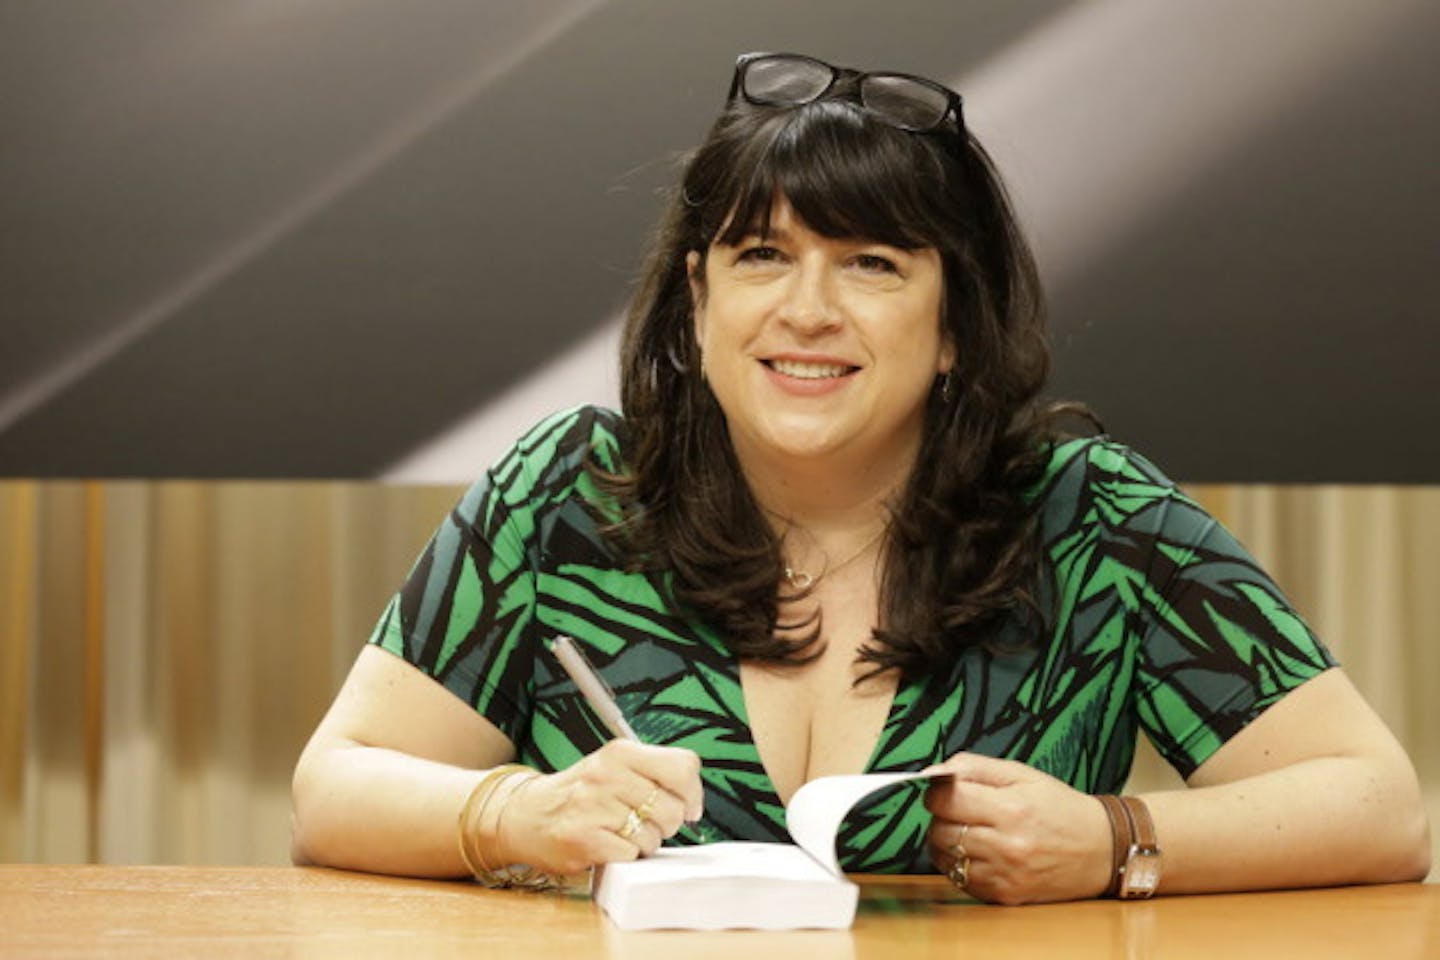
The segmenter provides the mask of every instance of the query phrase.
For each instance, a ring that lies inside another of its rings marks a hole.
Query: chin
[[[803,422],[790,421],[765,424],[759,434],[762,444],[775,452],[794,457],[818,457],[837,451],[844,446],[845,431],[832,421],[814,422],[805,417]]]

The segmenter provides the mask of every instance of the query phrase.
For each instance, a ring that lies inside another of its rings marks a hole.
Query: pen
[[[552,649],[556,658],[592,708],[615,737],[639,742],[638,738],[625,719],[609,688],[572,639],[567,636],[560,636],[553,641]]]
[[[570,637],[561,635],[553,641],[551,648],[557,659],[590,705],[617,739],[641,742],[626,720],[608,686],[590,663],[578,646]],[[688,821],[680,829],[679,833],[693,843],[707,842],[707,835]]]

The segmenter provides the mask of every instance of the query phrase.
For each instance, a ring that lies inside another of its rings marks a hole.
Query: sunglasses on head
[[[816,101],[827,95],[841,80],[851,80],[855,85],[861,105],[878,119],[894,127],[913,133],[927,133],[940,128],[948,118],[954,118],[956,132],[965,139],[961,96],[948,88],[925,78],[897,72],[865,72],[834,66],[809,56],[789,53],[746,53],[737,59],[727,103],[741,97],[751,103],[764,106],[796,106]]]

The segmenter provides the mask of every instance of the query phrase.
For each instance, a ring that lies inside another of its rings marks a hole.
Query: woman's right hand
[[[572,874],[599,863],[633,859],[652,853],[685,822],[698,820],[704,808],[699,756],[687,749],[648,745],[617,738],[565,770],[528,779],[506,795],[495,844],[499,863],[525,864],[556,874]],[[628,839],[621,836],[630,811],[648,807],[648,816]]]

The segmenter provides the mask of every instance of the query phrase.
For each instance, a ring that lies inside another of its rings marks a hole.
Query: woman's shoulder
[[[1168,485],[1174,486],[1167,476],[1148,459],[1137,451],[1105,434],[1056,441],[1052,446],[1045,474],[1045,482],[1052,482],[1067,472],[1078,472],[1095,480],[1114,479],[1161,481]]]
[[[548,476],[553,478],[583,470],[586,462],[592,459],[607,470],[617,470],[621,464],[625,433],[624,420],[621,414],[609,408],[587,404],[559,410],[543,418],[522,434],[507,454],[493,465],[489,473],[500,480],[519,470],[533,476]]]
[[[530,427],[475,481],[462,499],[458,509],[461,516],[470,520],[489,514],[497,503],[506,503],[529,512],[546,503],[570,500],[579,492],[583,498],[592,494],[589,465],[593,463],[606,471],[619,472],[623,467],[624,419],[618,412],[601,406],[583,405],[555,411]]]
[[[1034,493],[1041,506],[1044,525],[1049,528],[1070,527],[1085,521],[1118,525],[1159,505],[1188,500],[1169,477],[1142,454],[1106,435],[1058,441],[1052,446],[1044,474]]]
[[[592,448],[607,454],[617,453],[624,435],[624,418],[618,411],[598,405],[584,404],[553,412],[537,422],[522,434],[516,442],[512,452],[529,458],[562,457],[581,449],[587,451]]]

